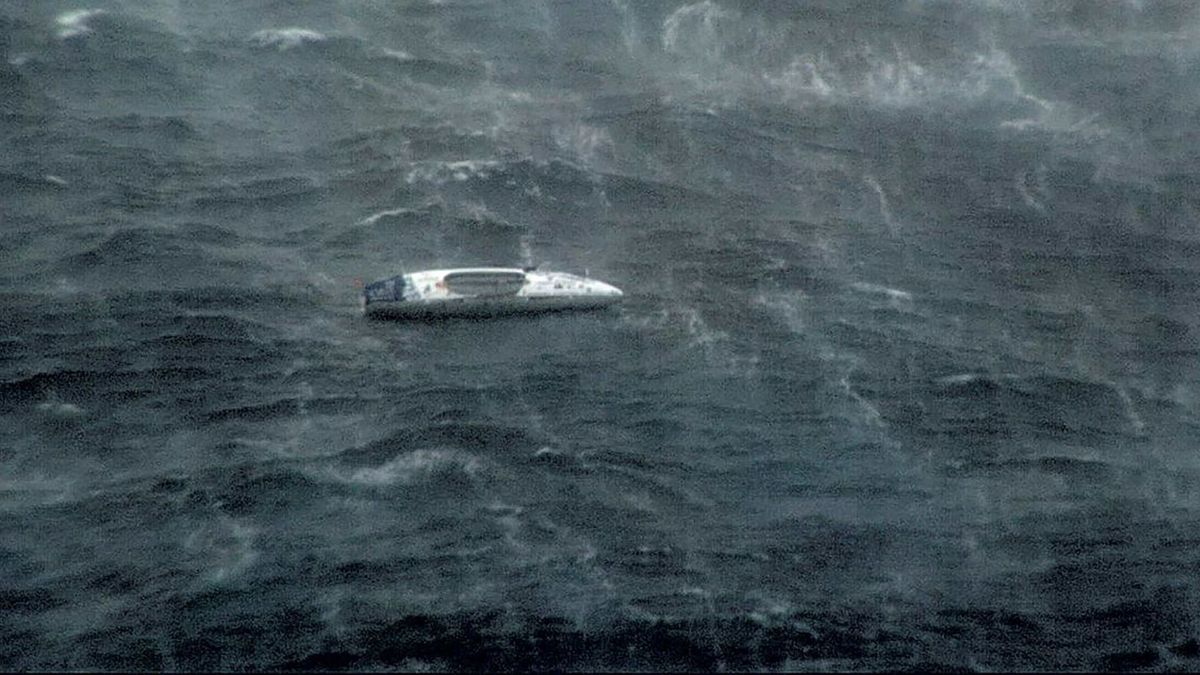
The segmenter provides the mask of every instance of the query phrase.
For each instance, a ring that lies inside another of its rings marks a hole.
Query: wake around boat
[[[469,316],[484,316],[564,310],[600,308],[618,302],[623,295],[622,290],[601,281],[562,272],[538,271],[534,268],[481,267],[422,271],[401,275],[370,283],[364,289],[362,304],[365,316],[379,318],[411,318]]]

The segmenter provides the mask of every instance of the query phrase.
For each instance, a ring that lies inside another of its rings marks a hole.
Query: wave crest
[[[449,474],[460,474],[468,477],[476,475],[481,468],[481,461],[471,454],[449,449],[422,449],[399,455],[377,467],[361,467],[350,470],[333,470],[334,477],[338,482],[370,486],[408,485],[430,476]]]
[[[295,27],[286,28],[266,29],[258,31],[251,35],[250,39],[260,47],[275,47],[281,51],[301,46],[311,42],[324,42],[328,37],[319,32],[310,29]]]
[[[88,23],[89,20],[97,16],[105,14],[105,10],[99,9],[82,9],[65,12],[56,16],[55,23],[59,27],[58,36],[63,40],[92,33],[92,29]]]
[[[843,35],[838,29],[840,24],[818,13],[773,17],[705,1],[680,6],[663,20],[660,33],[661,47],[675,76],[701,94],[726,99],[759,96],[789,105],[823,103],[873,106],[896,109],[942,107],[992,110],[1003,128],[1022,130],[1030,127],[1100,138],[1106,134],[1093,115],[1066,102],[1042,98],[1026,85],[1028,78],[1009,53],[981,34],[974,44],[963,42],[962,31],[948,31],[944,26],[928,27],[929,39],[914,44],[905,33],[885,29],[869,34]]]
[[[405,178],[406,183],[427,182],[440,185],[450,182],[462,182],[472,179],[487,179],[496,171],[503,167],[502,162],[495,160],[459,160],[457,161],[436,161],[415,163]]]

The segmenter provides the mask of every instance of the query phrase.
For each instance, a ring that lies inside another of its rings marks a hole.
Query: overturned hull
[[[467,317],[485,317],[544,312],[595,309],[614,304],[616,300],[608,299],[548,298],[519,298],[499,300],[469,298],[434,301],[406,301],[387,303],[370,303],[365,308],[365,315],[374,318],[429,318],[462,316]]]
[[[436,270],[406,274],[372,283],[363,290],[363,312],[371,318],[410,319],[453,317],[482,317],[560,311],[597,309],[617,303],[624,295],[619,289],[603,282],[571,274],[504,268],[466,268],[450,270]]]

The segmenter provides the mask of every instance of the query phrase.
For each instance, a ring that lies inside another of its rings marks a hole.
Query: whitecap
[[[42,177],[48,182],[56,185],[63,186],[69,185],[67,181],[57,175],[47,174]]]
[[[870,66],[861,85],[861,95],[870,100],[887,105],[902,107],[921,103],[934,95],[945,93],[952,89],[953,85],[930,74],[924,66],[908,58],[902,50],[895,48],[892,57],[876,55],[873,50],[866,48],[864,59]]]
[[[967,384],[981,379],[981,376],[975,373],[961,373],[940,378],[936,381],[940,384],[952,385]]]
[[[855,282],[851,284],[851,288],[860,292],[872,294],[883,295],[895,300],[901,300],[906,301],[911,300],[911,294],[906,291],[875,284],[864,282]]]
[[[24,506],[58,504],[71,500],[78,493],[75,489],[76,479],[59,476],[48,476],[41,473],[30,475],[0,475],[0,496],[9,497],[18,497]]]
[[[892,235],[896,235],[896,223],[893,217],[887,197],[882,187],[875,177],[869,174],[864,174],[864,181],[868,186],[872,188],[877,195],[879,202],[879,206],[880,212],[885,224]]]
[[[406,208],[398,208],[396,209],[386,210],[375,213],[361,220],[359,224],[366,225],[373,225],[383,218],[398,216],[416,212],[412,209]]]
[[[807,325],[804,310],[806,298],[803,292],[797,291],[789,294],[779,293],[768,294],[762,293],[755,296],[752,301],[756,304],[776,314],[790,332],[797,334],[805,334]]]
[[[92,29],[87,22],[94,17],[105,13],[105,10],[97,9],[81,9],[62,13],[56,17],[55,22],[59,27],[58,36],[62,39],[67,39],[91,33]]]
[[[472,178],[487,178],[491,172],[501,165],[499,161],[489,160],[461,160],[450,162],[427,162],[414,165],[406,177],[406,182],[410,184],[418,181],[429,182],[440,185],[450,181],[462,182]]]
[[[613,152],[614,144],[612,137],[606,129],[586,124],[573,124],[568,126],[556,126],[552,131],[552,135],[556,144],[561,148],[588,165],[592,165],[598,157],[611,156]]]
[[[667,52],[682,53],[695,45],[701,52],[714,56],[720,52],[722,30],[729,30],[730,24],[740,17],[722,8],[710,0],[681,6],[664,19],[661,41]]]
[[[74,295],[82,290],[73,282],[66,278],[59,278],[53,288],[50,292],[57,297],[62,297]]]
[[[722,342],[728,340],[728,334],[718,329],[710,328],[697,309],[690,307],[681,307],[678,311],[679,316],[685,321],[690,345],[707,348],[718,342]]]
[[[38,404],[37,409],[41,412],[58,417],[78,417],[85,414],[85,410],[81,407],[74,404],[55,401],[47,401],[42,403]]]
[[[490,170],[500,165],[497,161],[486,161],[464,160],[445,164],[445,168],[451,172],[451,174],[456,181],[463,181],[473,177],[487,177]]]
[[[1038,128],[1040,123],[1038,121],[1031,118],[1023,118],[1025,119],[1009,120],[1005,120],[1000,123],[1000,128],[1013,129],[1019,131],[1024,131]]]
[[[1036,211],[1044,214],[1046,210],[1045,206],[1033,196],[1028,187],[1028,173],[1024,171],[1019,171],[1016,176],[1014,184],[1018,193],[1025,204]]]
[[[1123,405],[1126,418],[1129,422],[1134,433],[1140,435],[1144,434],[1146,428],[1146,424],[1137,411],[1133,401],[1126,388],[1119,385],[1114,385],[1114,387]]]
[[[403,61],[413,60],[413,56],[408,52],[401,50],[395,50],[388,48],[382,48],[382,53],[388,57]]]
[[[265,47],[273,46],[281,51],[300,46],[306,43],[326,41],[327,37],[322,33],[308,29],[296,27],[288,28],[266,29],[255,32],[250,38],[260,46]]]
[[[830,70],[831,66],[825,58],[808,55],[804,55],[794,58],[786,68],[778,75],[774,75],[768,72],[763,74],[763,80],[768,84],[778,89],[786,91],[794,91],[812,94],[819,98],[827,99],[832,98],[837,92],[825,73]]]
[[[469,476],[477,473],[480,465],[476,458],[467,454],[450,450],[423,449],[397,456],[377,467],[362,467],[349,472],[335,471],[334,478],[340,482],[371,486],[382,486],[411,484],[422,477],[447,469],[458,470]]]
[[[222,517],[215,522],[207,523],[192,531],[184,540],[184,546],[189,550],[208,563],[211,581],[219,583],[237,576],[254,564],[259,557],[259,553],[254,544],[258,534],[258,529],[229,518]]]
[[[850,398],[858,404],[864,416],[864,420],[868,426],[881,429],[885,429],[888,425],[884,420],[878,408],[869,400],[857,392],[849,381],[849,373],[840,380],[840,384],[842,388]]]

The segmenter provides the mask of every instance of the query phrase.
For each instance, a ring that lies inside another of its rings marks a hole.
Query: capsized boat
[[[465,316],[483,316],[550,311],[599,308],[618,302],[623,296],[622,290],[601,281],[564,272],[542,271],[531,268],[480,267],[421,271],[395,276],[365,285],[362,303],[364,314],[369,317],[384,318],[411,318]]]

